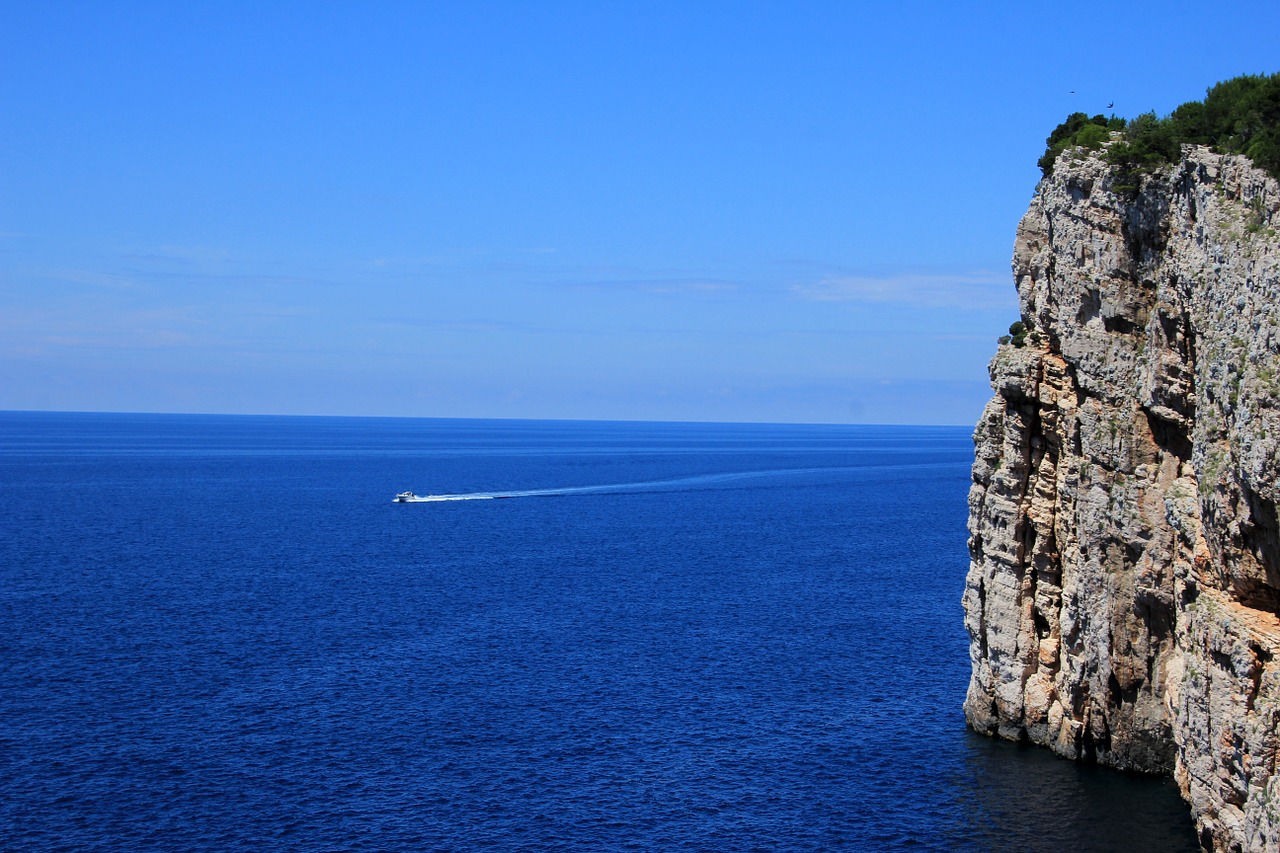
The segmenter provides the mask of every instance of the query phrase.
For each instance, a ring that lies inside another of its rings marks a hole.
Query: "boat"
[[[418,499],[414,492],[410,491],[406,491],[396,495],[394,502],[410,502]]]

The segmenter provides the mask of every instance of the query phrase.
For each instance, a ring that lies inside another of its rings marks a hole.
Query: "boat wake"
[[[867,471],[868,467],[860,466],[849,467],[782,469],[711,474],[666,480],[543,489],[477,492],[453,494],[417,495],[406,493],[396,498],[397,502],[414,503],[566,496],[577,495],[601,495],[668,491],[693,488],[712,487],[729,482],[752,479],[793,475],[861,471]]]

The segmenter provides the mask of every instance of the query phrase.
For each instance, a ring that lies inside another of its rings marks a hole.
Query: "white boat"
[[[396,495],[394,502],[410,502],[416,500],[417,496],[411,491],[406,491]]]

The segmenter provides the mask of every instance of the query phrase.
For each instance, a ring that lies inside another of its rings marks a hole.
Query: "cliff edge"
[[[1033,330],[1022,345],[1002,344],[989,367],[994,394],[976,429],[969,521],[971,562],[963,601],[973,666],[964,712],[976,731],[1043,744],[1061,755],[1134,771],[1173,773],[1192,809],[1204,848],[1212,850],[1280,850],[1280,522],[1277,517],[1280,419],[1280,185],[1247,159],[1186,145],[1180,161],[1143,177],[1137,188],[1102,158],[1106,151],[1068,150],[1041,183],[1017,233],[1013,264],[1023,319]]]

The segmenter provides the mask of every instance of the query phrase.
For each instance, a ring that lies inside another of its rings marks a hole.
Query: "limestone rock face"
[[[1001,345],[989,368],[995,395],[977,425],[969,520],[971,564],[963,600],[973,666],[964,712],[971,726],[981,732],[1043,744],[1060,754],[1129,770],[1174,773],[1194,813],[1203,847],[1214,850],[1280,850],[1280,569],[1277,473],[1280,457],[1280,185],[1245,159],[1187,146],[1179,163],[1139,183],[1081,149],[1066,153],[1040,186],[1018,229],[1013,264],[1023,318],[1035,327],[1025,346]]]

